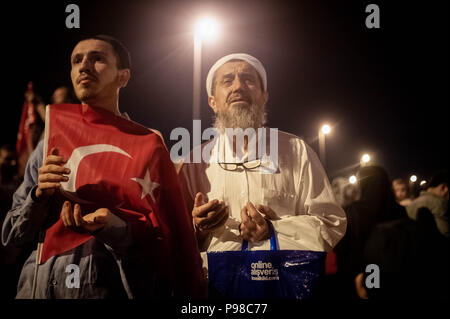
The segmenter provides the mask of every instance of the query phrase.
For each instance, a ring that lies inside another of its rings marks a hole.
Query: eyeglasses
[[[223,169],[229,171],[233,171],[237,170],[238,167],[241,167],[246,170],[250,170],[258,168],[260,165],[261,167],[261,160],[257,159],[257,160],[242,162],[244,163],[232,163],[218,162],[219,166]]]

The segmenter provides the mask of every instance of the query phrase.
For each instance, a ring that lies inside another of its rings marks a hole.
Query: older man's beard
[[[215,120],[214,127],[224,134],[226,128],[241,128],[244,130],[248,128],[253,128],[256,130],[261,127],[266,123],[266,108],[264,104],[260,106],[256,104],[253,104],[247,107],[227,107],[227,108],[218,110],[215,116]]]

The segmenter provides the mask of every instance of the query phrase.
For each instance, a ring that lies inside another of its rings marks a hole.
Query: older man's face
[[[212,84],[215,85],[214,96],[208,98],[209,104],[217,115],[226,115],[235,117],[247,114],[252,114],[256,116],[263,111],[269,95],[263,89],[257,72],[249,63],[242,61],[230,61],[221,66],[215,73],[215,82]],[[254,123],[257,125],[262,123]],[[244,124],[242,126],[249,126]]]
[[[79,42],[75,47],[71,56],[71,78],[76,95],[80,101],[88,104],[111,99],[112,97],[116,96],[121,85],[119,79],[119,71],[117,67],[117,61],[112,46],[107,42],[95,39],[90,39]]]

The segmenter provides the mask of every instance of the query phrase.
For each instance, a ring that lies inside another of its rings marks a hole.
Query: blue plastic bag
[[[296,250],[278,250],[276,235],[270,223],[271,236],[270,241],[271,250],[248,251],[248,243],[243,240],[242,251],[207,252],[209,283],[223,296],[229,298],[259,298],[280,299],[284,298],[297,299],[305,299],[310,298],[313,290],[319,278],[324,272],[324,268],[326,253],[314,251]]]

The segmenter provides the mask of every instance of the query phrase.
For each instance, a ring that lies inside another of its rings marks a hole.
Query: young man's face
[[[80,101],[87,104],[94,104],[99,103],[113,99],[118,95],[119,88],[123,86],[120,77],[120,71],[117,67],[117,59],[112,46],[107,42],[95,39],[90,39],[79,42],[75,47],[71,56],[71,77],[75,93]]]

